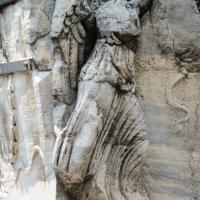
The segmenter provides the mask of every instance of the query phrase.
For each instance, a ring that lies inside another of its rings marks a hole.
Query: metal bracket
[[[11,4],[17,1],[18,0],[0,0],[0,7],[3,7],[9,4]]]
[[[32,59],[23,59],[25,60],[21,60],[13,62],[6,63],[0,64],[0,75],[3,75],[11,73],[20,72],[32,70],[34,67]]]

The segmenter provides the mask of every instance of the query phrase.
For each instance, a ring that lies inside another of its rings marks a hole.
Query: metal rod
[[[13,62],[6,63],[0,64],[0,75],[2,75],[12,73],[26,71],[32,70],[33,68],[33,64],[32,59],[23,59],[25,60],[21,60]]]
[[[0,7],[13,3],[17,1],[18,0],[0,0]]]

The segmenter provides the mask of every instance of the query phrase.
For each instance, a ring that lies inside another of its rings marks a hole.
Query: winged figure
[[[74,0],[69,1],[63,0],[57,0],[53,18],[52,33],[53,40],[58,42],[60,47],[59,51],[61,56],[65,58],[66,65],[68,70],[69,88],[75,88],[78,84],[78,90],[76,104],[74,109],[65,127],[58,136],[55,147],[54,161],[57,169],[57,177],[66,192],[75,199],[84,199],[84,185],[89,182],[93,182],[92,193],[87,199],[133,199],[133,196],[139,195],[140,185],[140,171],[142,163],[142,157],[146,147],[147,142],[145,137],[146,133],[142,112],[136,98],[134,72],[134,59],[137,42],[137,38],[140,33],[140,18],[147,10],[151,0],[98,0],[100,1]]]

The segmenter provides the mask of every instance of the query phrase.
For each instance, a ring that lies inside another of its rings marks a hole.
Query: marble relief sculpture
[[[138,103],[136,96],[136,88],[134,74],[134,58],[137,45],[137,38],[140,33],[140,22],[139,18],[145,10],[151,1],[123,0],[97,1],[71,1],[66,4],[66,8],[59,8],[60,1],[56,1],[56,7],[54,13],[52,30],[51,34],[54,41],[60,42],[61,47],[59,50],[60,54],[67,57],[66,63],[69,72],[76,72],[71,74],[71,80],[75,80],[81,66],[78,84],[78,91],[76,105],[64,129],[57,136],[54,158],[57,178],[61,186],[70,198],[79,199],[133,199],[133,196],[143,198],[140,194],[140,171],[142,164],[142,159],[147,143],[145,126],[142,111]],[[87,26],[91,26],[89,30],[94,30],[95,44],[89,44],[91,47],[90,53],[85,47],[87,46]],[[72,45],[68,45],[68,55],[64,55],[66,49],[63,44],[67,42]],[[87,192],[87,187],[93,188]],[[65,41],[62,45],[60,41]],[[75,85],[74,81],[70,81]]]
[[[200,0],[175,0],[171,1],[163,0],[0,0],[0,200],[157,200],[199,200],[200,194],[200,73]]]

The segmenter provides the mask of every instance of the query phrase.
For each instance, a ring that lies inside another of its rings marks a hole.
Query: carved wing
[[[51,34],[54,44],[54,67],[52,68],[58,69],[55,76],[57,80],[55,80],[54,90],[55,95],[60,96],[60,101],[66,101],[67,104],[72,104],[74,100],[74,94],[77,87],[77,75],[80,67],[83,65],[85,53],[85,48],[86,32],[81,22],[91,14],[90,9],[86,0],[56,0],[55,8],[52,21]]]
[[[88,4],[86,0],[68,0],[70,1],[62,0],[57,0],[55,6],[55,8],[52,21],[51,32],[51,36],[54,37],[58,37],[64,29],[65,32],[69,32],[67,31],[71,30],[75,37],[78,41],[80,40],[79,38],[83,33],[83,31],[80,25],[82,24],[80,22],[90,14],[90,9]],[[74,30],[80,31],[79,34],[76,34],[78,33]],[[63,25],[64,23],[64,27]]]

